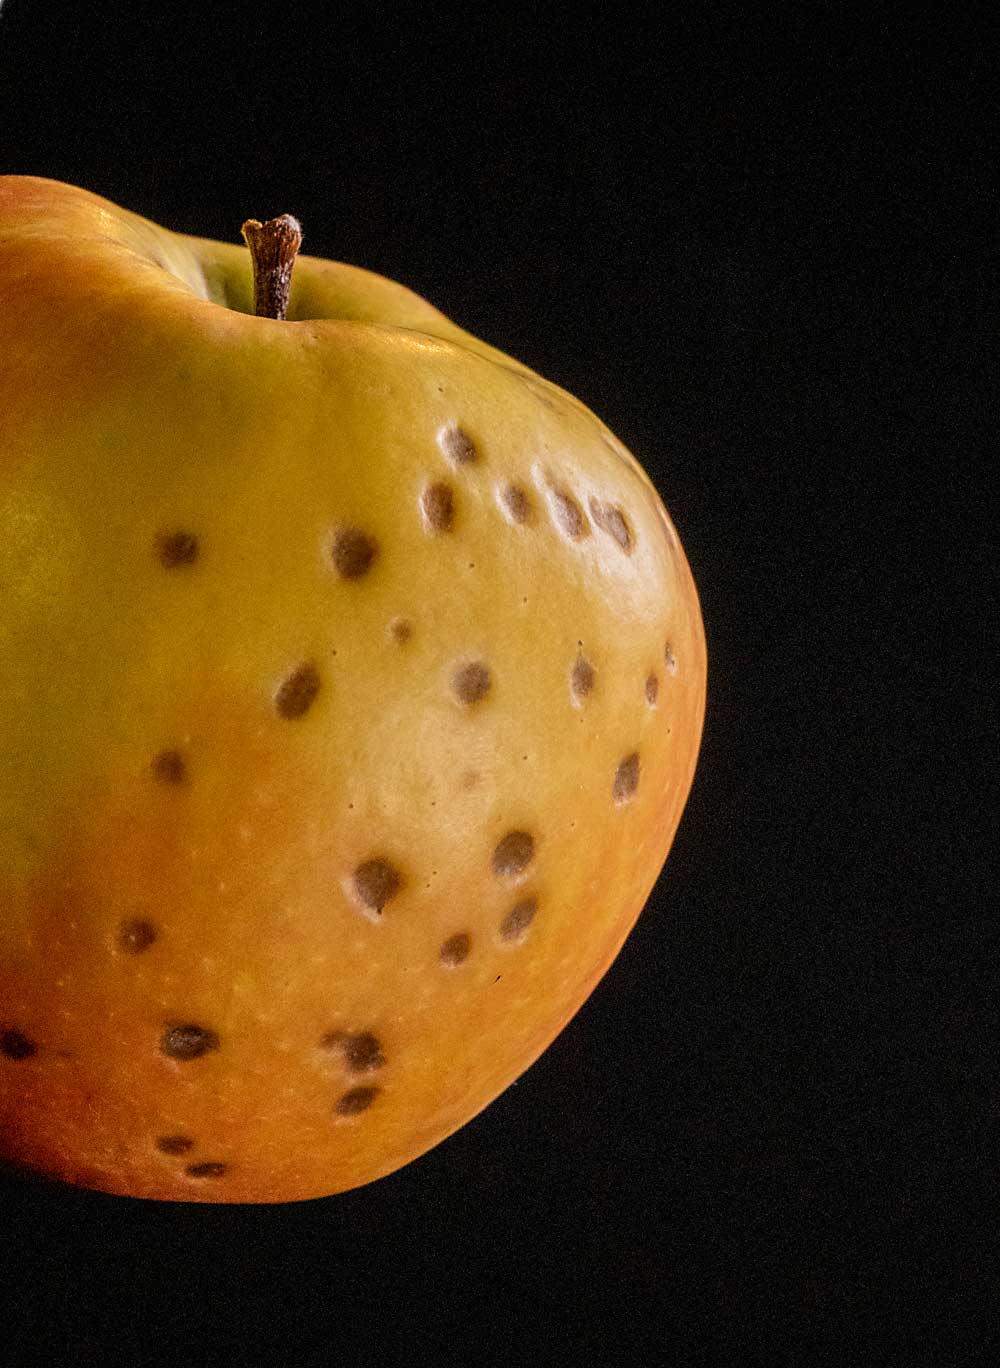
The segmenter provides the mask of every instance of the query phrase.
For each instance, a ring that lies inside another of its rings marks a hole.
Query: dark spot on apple
[[[158,753],[152,762],[151,768],[153,775],[157,781],[169,785],[180,785],[184,783],[188,776],[187,764],[181,752],[175,749],[168,749]]]
[[[676,659],[670,643],[665,644],[664,657],[667,670],[672,675],[676,675],[678,667]]]
[[[440,951],[440,962],[446,966],[454,967],[464,962],[469,956],[471,949],[471,937],[466,933],[458,933],[448,938],[442,945]]]
[[[321,686],[320,676],[314,663],[308,662],[299,667],[281,683],[275,695],[275,708],[279,715],[286,719],[298,719],[305,715],[317,696]]]
[[[589,695],[593,691],[596,675],[594,668],[581,654],[574,663],[571,673],[571,689],[574,700],[578,702]]]
[[[392,620],[389,625],[389,632],[392,639],[397,645],[404,645],[411,639],[413,631],[412,624],[407,620],[398,616]]]
[[[471,705],[477,703],[487,696],[491,687],[491,677],[489,668],[484,662],[476,661],[459,668],[453,676],[452,685],[456,697],[462,704]]]
[[[158,1151],[167,1155],[180,1155],[188,1152],[194,1147],[194,1141],[191,1137],[181,1134],[174,1134],[158,1137],[155,1143]]]
[[[553,488],[550,493],[553,512],[556,522],[564,533],[573,540],[579,540],[588,535],[590,530],[582,509],[579,504],[567,490],[560,488]]]
[[[634,544],[634,538],[621,507],[600,501],[593,497],[589,501],[590,512],[596,525],[611,536],[626,554],[631,554]]]
[[[534,840],[530,833],[522,830],[515,830],[506,834],[497,845],[492,855],[492,868],[495,875],[505,878],[515,878],[522,874],[534,857],[535,849]]]
[[[479,458],[479,453],[475,444],[469,435],[459,426],[450,426],[439,435],[439,444],[442,451],[447,458],[458,465],[476,463]]]
[[[658,677],[654,672],[650,672],[645,683],[645,695],[647,703],[650,707],[654,707],[657,701],[659,689],[659,682]]]
[[[372,1086],[360,1086],[352,1089],[343,1094],[336,1104],[335,1111],[338,1116],[354,1116],[368,1109],[379,1095],[380,1089]]]
[[[533,899],[527,899],[517,903],[504,918],[500,926],[500,937],[504,942],[518,941],[524,938],[527,929],[533,920],[537,912],[537,902]]]
[[[335,535],[332,548],[332,560],[337,573],[343,578],[352,580],[360,578],[369,571],[378,554],[378,548],[374,539],[362,530],[355,527],[347,527],[339,530]]]
[[[187,1176],[197,1179],[218,1178],[226,1175],[229,1169],[228,1164],[220,1161],[203,1161],[187,1165],[185,1169]]]
[[[166,1056],[179,1061],[190,1061],[220,1047],[220,1041],[216,1032],[194,1024],[183,1024],[168,1027],[161,1038],[161,1050]]]
[[[159,560],[165,568],[172,569],[192,564],[197,560],[199,549],[197,536],[184,530],[161,534],[157,541],[157,549]]]
[[[446,482],[438,482],[427,487],[421,497],[421,506],[426,528],[433,533],[441,533],[452,530],[454,520],[454,498],[452,488]]]
[[[37,1044],[17,1029],[7,1029],[0,1032],[0,1054],[13,1061],[21,1061],[29,1058],[37,1054],[38,1048]]]
[[[634,796],[638,787],[640,775],[640,759],[637,752],[632,752],[621,761],[616,772],[613,787],[613,799],[618,804],[628,803]]]
[[[351,1072],[360,1074],[375,1071],[386,1063],[378,1038],[371,1032],[353,1033],[335,1030],[324,1035],[320,1044],[327,1049],[336,1049],[342,1052],[346,1066]]]
[[[126,920],[120,923],[117,934],[117,943],[120,950],[129,955],[138,955],[151,947],[157,938],[157,928],[147,919],[136,918]]]
[[[387,860],[379,856],[368,860],[359,865],[353,874],[353,883],[356,894],[364,906],[380,915],[385,905],[399,892],[402,885],[402,878],[397,869]]]
[[[502,500],[509,516],[513,522],[520,524],[528,522],[532,515],[533,507],[531,499],[524,487],[518,484],[512,483],[505,488],[502,495]]]

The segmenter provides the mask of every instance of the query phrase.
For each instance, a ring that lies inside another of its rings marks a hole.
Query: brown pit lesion
[[[337,1050],[342,1056],[344,1064],[348,1071],[355,1074],[364,1074],[374,1072],[385,1066],[386,1060],[378,1037],[371,1031],[352,1032],[337,1030],[326,1033],[320,1040],[321,1047],[326,1050]]]
[[[201,1161],[185,1166],[185,1172],[188,1177],[199,1179],[210,1179],[224,1177],[229,1171],[229,1165],[221,1161]]]
[[[511,482],[505,486],[500,495],[502,505],[510,521],[521,526],[534,520],[534,505],[530,495],[523,485],[515,482]]]
[[[395,617],[389,622],[388,630],[390,638],[396,645],[403,646],[411,640],[413,633],[412,623],[408,619],[401,617]]]
[[[631,555],[635,542],[634,534],[621,507],[617,505],[591,497],[589,501],[590,512],[595,525],[612,537],[626,555]]]
[[[339,529],[334,535],[331,547],[331,561],[339,577],[349,580],[358,580],[368,573],[378,558],[379,550],[376,539],[362,529],[355,526],[348,526]]]
[[[189,1152],[195,1146],[193,1138],[185,1134],[169,1134],[158,1137],[155,1142],[155,1147],[159,1152],[169,1156],[178,1156]]]
[[[453,490],[447,482],[439,481],[426,487],[421,494],[420,503],[425,529],[432,534],[441,534],[453,530],[455,518],[455,502]]]
[[[618,764],[613,783],[612,794],[615,804],[622,805],[628,803],[633,799],[638,789],[640,777],[640,758],[638,752],[631,752]]]
[[[578,705],[593,692],[596,681],[596,672],[594,666],[581,653],[577,657],[571,669],[570,680],[571,695],[574,703]]]
[[[167,1026],[161,1037],[160,1048],[162,1053],[169,1058],[182,1062],[194,1060],[220,1048],[220,1040],[216,1031],[191,1023]]]
[[[441,964],[449,968],[456,967],[467,960],[471,952],[471,937],[466,931],[452,935],[444,941],[440,948],[439,957]]]
[[[199,543],[196,535],[186,530],[176,530],[162,533],[156,538],[156,554],[162,566],[167,569],[174,569],[195,564],[199,555]]]
[[[457,465],[477,464],[481,456],[475,442],[461,426],[452,424],[442,430],[438,437],[439,447],[448,460]]]
[[[655,671],[650,671],[645,682],[645,696],[647,704],[651,708],[655,707],[657,703],[659,691],[659,679]]]
[[[499,926],[499,933],[501,941],[508,943],[518,943],[524,940],[529,928],[537,913],[538,907],[537,900],[533,898],[520,900],[506,915]]]
[[[12,1061],[22,1062],[38,1054],[39,1047],[36,1042],[17,1028],[10,1027],[0,1031],[0,1055]]]
[[[189,779],[188,764],[182,752],[175,748],[168,748],[159,752],[152,761],[150,767],[152,774],[156,781],[166,786],[183,786]]]
[[[572,540],[581,540],[590,535],[590,528],[582,507],[569,491],[561,486],[553,486],[548,493],[554,519],[560,530]]]
[[[666,642],[664,650],[664,659],[667,671],[672,676],[677,675],[678,665],[674,651],[670,642]]]
[[[523,830],[511,830],[499,841],[493,852],[491,863],[493,873],[498,877],[506,879],[515,879],[522,876],[535,857],[535,842],[531,833]]]
[[[452,678],[452,691],[459,702],[467,706],[471,706],[484,700],[490,693],[492,686],[492,679],[489,666],[481,660],[466,663],[456,670]]]
[[[274,707],[279,716],[287,720],[295,720],[305,716],[319,694],[321,687],[321,678],[316,664],[310,661],[302,664],[283,680],[274,694]]]
[[[347,1118],[356,1116],[370,1108],[382,1091],[376,1086],[360,1086],[351,1089],[344,1093],[338,1100],[335,1106],[335,1115],[341,1118]]]
[[[116,935],[116,943],[120,951],[133,956],[141,954],[149,949],[158,939],[158,930],[154,923],[145,918],[128,918],[119,924]]]
[[[377,917],[380,917],[386,905],[399,893],[403,886],[402,875],[395,865],[383,856],[375,856],[361,863],[355,870],[352,877],[352,884],[355,895],[361,904]]]

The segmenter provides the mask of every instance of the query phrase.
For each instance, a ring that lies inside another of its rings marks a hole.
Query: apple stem
[[[242,226],[242,235],[250,252],[253,266],[254,298],[254,312],[256,316],[279,320],[286,319],[289,300],[291,275],[294,262],[302,241],[302,227],[293,215],[286,214],[263,223],[249,218]]]

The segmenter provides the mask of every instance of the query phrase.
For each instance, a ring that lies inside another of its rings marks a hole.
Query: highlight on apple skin
[[[696,591],[682,547],[656,489],[629,452],[584,404],[454,324],[410,290],[354,266],[298,255],[281,317],[267,314],[271,242],[248,247],[175,234],[85,191],[45,179],[10,176],[0,179],[0,647],[5,698],[0,720],[0,1159],[75,1184],[134,1197],[201,1202],[273,1202],[322,1197],[372,1181],[419,1157],[487,1106],[546,1050],[610,967],[660,875],[692,782],[704,715],[707,654]]]

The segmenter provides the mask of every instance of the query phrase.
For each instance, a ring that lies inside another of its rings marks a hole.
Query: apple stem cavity
[[[254,298],[254,312],[256,316],[282,321],[286,318],[289,300],[292,269],[302,241],[302,227],[293,215],[285,214],[264,223],[250,218],[242,226],[242,235],[250,252],[253,266]]]

